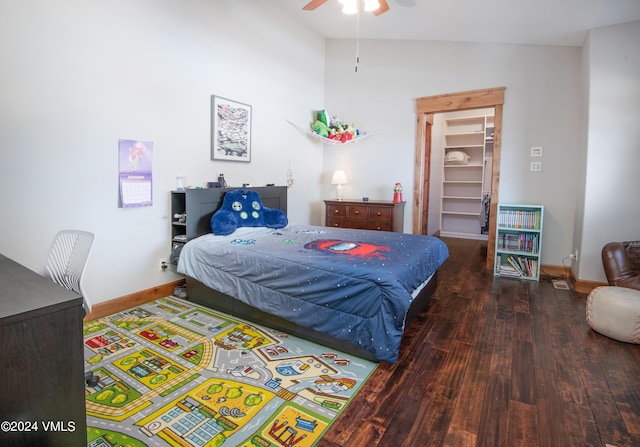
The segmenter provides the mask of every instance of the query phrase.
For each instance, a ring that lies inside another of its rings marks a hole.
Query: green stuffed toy
[[[328,137],[330,130],[330,129],[326,124],[319,120],[316,120],[311,126],[313,131],[319,135],[323,137]]]

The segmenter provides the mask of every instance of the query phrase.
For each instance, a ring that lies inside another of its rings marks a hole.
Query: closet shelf
[[[482,168],[485,166],[482,164],[469,164],[463,165],[457,164],[459,165],[453,164],[445,164],[444,167],[447,168]]]
[[[494,135],[490,128],[493,124],[493,116],[483,114],[463,117],[445,116],[443,127],[442,164],[440,222],[440,234],[445,236],[475,239],[487,239],[488,229],[488,210],[486,199],[482,192],[487,188],[486,182],[487,178],[486,172],[488,168],[487,159],[492,150],[492,142],[487,139]],[[450,154],[453,161],[459,161],[461,157],[453,157],[455,151],[466,153],[466,164],[446,164]]]
[[[456,181],[450,180],[446,180],[442,182],[445,184],[482,184],[482,180],[473,180],[475,181],[467,180],[454,180]]]
[[[468,212],[450,211],[442,211],[442,214],[453,215],[464,216],[477,217],[481,216],[479,212]]]
[[[456,137],[454,136],[473,135],[475,136],[479,134],[484,134],[484,130],[477,130],[479,131],[465,132],[453,132],[447,133],[447,136],[451,136]]]
[[[478,201],[482,199],[482,197],[478,197],[460,196],[444,196],[441,198],[445,199],[456,200],[467,200]]]

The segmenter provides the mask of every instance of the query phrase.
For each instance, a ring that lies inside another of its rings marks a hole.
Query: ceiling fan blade
[[[388,11],[390,9],[386,0],[379,0],[380,7],[372,13],[376,16],[380,15]]]
[[[320,6],[324,4],[328,0],[313,0],[303,7],[303,10],[313,10]]]

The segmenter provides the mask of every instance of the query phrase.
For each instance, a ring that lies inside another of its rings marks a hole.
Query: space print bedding
[[[300,325],[362,347],[380,361],[393,362],[397,360],[407,312],[413,299],[412,293],[432,275],[448,257],[447,247],[440,239],[428,236],[397,233],[296,225],[289,225],[280,229],[243,227],[226,236],[207,234],[190,241],[183,248],[179,258],[178,271],[195,279],[212,288],[270,314],[279,316]]]

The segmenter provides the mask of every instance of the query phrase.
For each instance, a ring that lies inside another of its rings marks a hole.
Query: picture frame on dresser
[[[211,160],[218,160],[246,162],[251,162],[251,146],[252,110],[252,106],[226,98],[213,95],[211,98]]]

